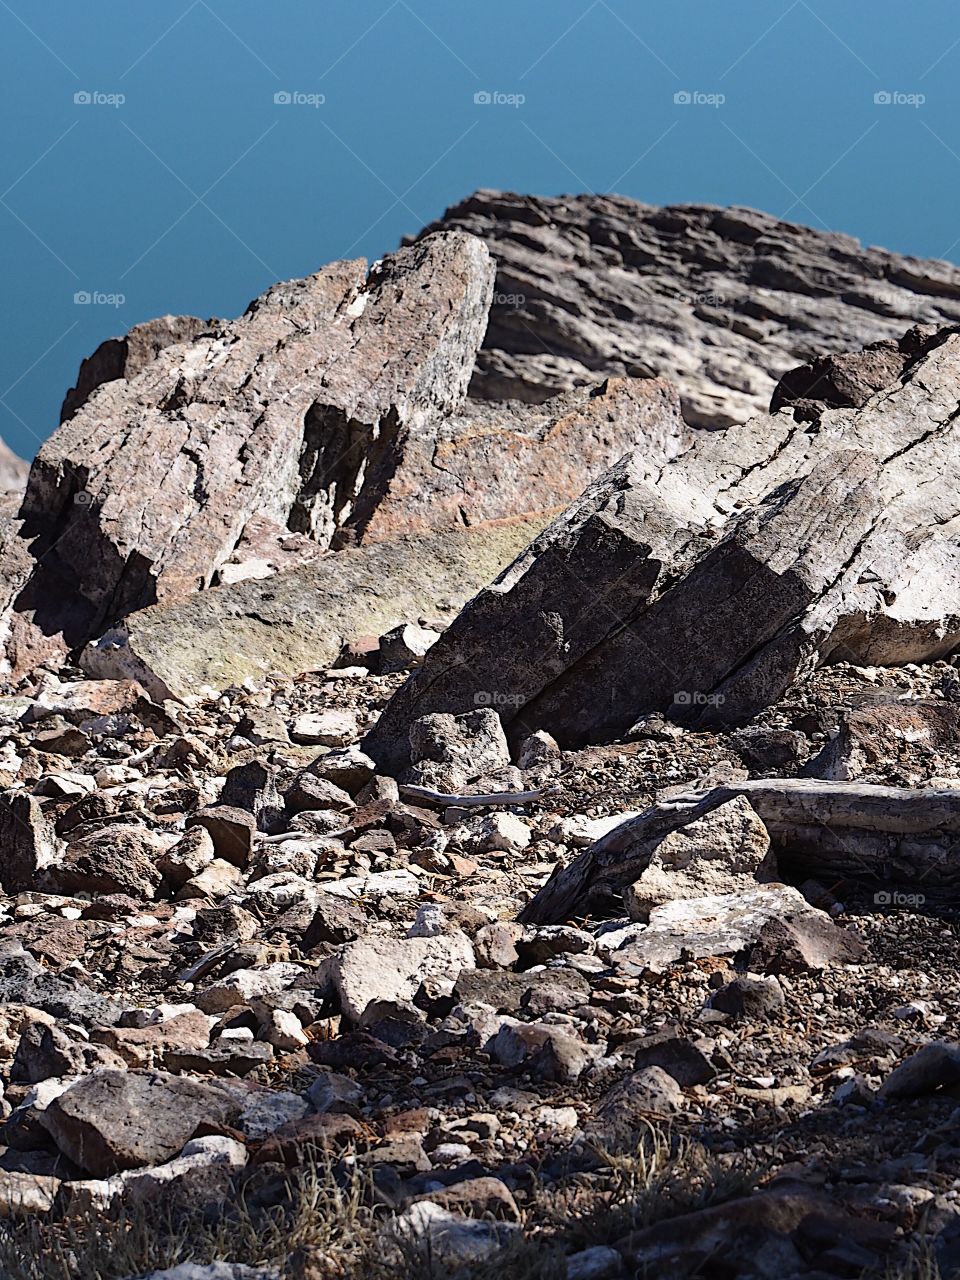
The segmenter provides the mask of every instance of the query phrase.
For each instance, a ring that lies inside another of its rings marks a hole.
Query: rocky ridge
[[[960,340],[953,326],[924,326],[782,371],[771,411],[714,434],[689,429],[672,385],[619,368],[530,405],[469,399],[494,272],[480,242],[447,229],[373,267],[349,262],[268,292],[237,322],[162,321],[91,358],[31,479],[21,523],[5,530],[11,687],[0,701],[0,1219],[0,1271],[48,1280],[48,1265],[116,1280],[306,1280],[406,1275],[478,1280],[620,1280],[649,1273],[762,1280],[956,1273],[960,1229],[956,941],[960,783],[956,473]],[[188,484],[137,485],[135,460],[146,445]],[[722,226],[743,239],[765,219],[731,211]]]
[[[786,222],[750,208],[702,205],[650,206],[617,196],[565,196],[546,198],[483,189],[450,209],[422,234],[455,227],[482,238],[498,264],[490,322],[471,387],[472,395],[537,403],[575,385],[610,375],[669,376],[680,386],[685,419],[696,427],[717,428],[739,423],[768,407],[774,387],[785,372],[829,352],[853,351],[877,340],[896,340],[914,323],[946,324],[960,321],[960,271],[952,264],[863,247],[854,238]]]

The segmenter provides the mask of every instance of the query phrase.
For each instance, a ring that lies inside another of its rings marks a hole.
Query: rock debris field
[[[960,671],[960,272],[734,208],[644,206],[610,196],[549,199],[481,191],[379,263],[339,262],[270,289],[235,320],[164,317],[107,342],[83,363],[56,428],[26,474],[11,460],[0,534],[0,1274],[13,1280],[387,1280],[626,1280],[635,1276],[757,1280],[960,1276]]]

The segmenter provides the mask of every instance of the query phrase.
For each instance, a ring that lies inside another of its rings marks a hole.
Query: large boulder
[[[20,540],[29,540],[33,567],[25,584],[0,563],[16,613],[27,612],[43,635],[61,632],[71,647],[136,608],[191,593],[210,584],[239,541],[249,520],[266,516],[329,546],[383,466],[389,470],[399,437],[427,429],[461,406],[485,326],[492,288],[492,265],[483,244],[463,233],[443,233],[384,260],[368,273],[364,260],[334,263],[309,278],[273,286],[237,320],[163,349],[134,376],[103,382],[48,440],[35,459],[21,511]]]
[[[202,1126],[214,1129],[234,1121],[241,1105],[229,1090],[197,1081],[160,1072],[99,1069],[71,1084],[43,1110],[39,1118],[63,1154],[95,1178],[105,1178],[121,1171],[162,1163],[177,1155]]]
[[[618,738],[642,716],[658,710],[693,723],[741,723],[778,699],[792,682],[819,664],[838,659],[869,664],[895,664],[943,657],[960,645],[960,509],[955,480],[960,464],[960,439],[955,412],[960,369],[960,336],[951,335],[913,367],[902,383],[871,398],[862,409],[826,410],[815,427],[800,424],[788,410],[699,438],[682,456],[662,466],[637,451],[588,488],[492,585],[471,601],[389,704],[366,747],[382,766],[401,769],[409,760],[409,727],[424,714],[464,712],[485,697],[500,709],[512,739],[545,729],[565,748]]]

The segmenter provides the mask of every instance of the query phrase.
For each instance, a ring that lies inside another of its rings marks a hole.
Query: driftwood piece
[[[556,923],[606,904],[644,871],[661,839],[737,796],[745,796],[766,826],[783,875],[835,880],[851,879],[892,890],[901,888],[934,901],[946,901],[960,893],[960,789],[939,788],[906,789],[851,782],[832,782],[808,779],[746,780],[663,800],[604,836],[565,867],[559,867],[520,915],[524,923]]]

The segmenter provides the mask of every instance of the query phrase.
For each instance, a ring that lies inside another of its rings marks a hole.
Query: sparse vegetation
[[[602,1165],[589,1186],[579,1178],[568,1184],[537,1184],[526,1210],[523,1230],[489,1259],[457,1265],[437,1254],[431,1242],[396,1233],[388,1216],[375,1208],[371,1186],[361,1174],[327,1164],[308,1166],[291,1179],[283,1203],[269,1208],[254,1207],[241,1195],[217,1212],[125,1204],[110,1212],[50,1219],[9,1220],[0,1225],[0,1277],[9,1280],[119,1280],[186,1262],[205,1263],[221,1260],[255,1266],[275,1266],[295,1280],[414,1280],[563,1280],[566,1255],[597,1244],[607,1244],[654,1222],[744,1194],[756,1181],[756,1169],[722,1167],[697,1145],[649,1125],[628,1153],[597,1151]]]

